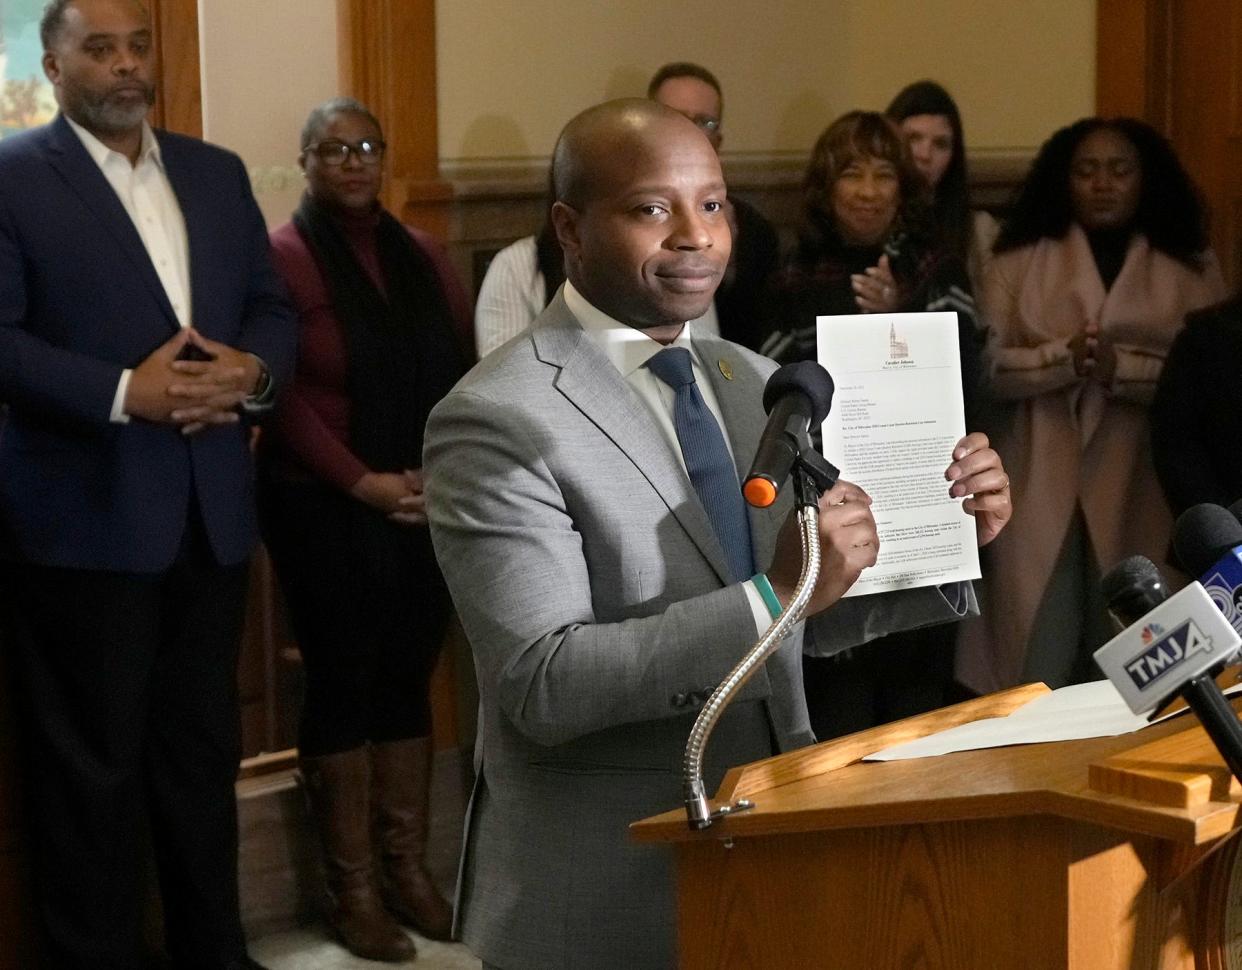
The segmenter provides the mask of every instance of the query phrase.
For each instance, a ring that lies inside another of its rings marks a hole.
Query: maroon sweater
[[[369,469],[348,447],[350,403],[347,393],[347,352],[344,332],[331,304],[326,282],[314,257],[291,221],[271,232],[272,258],[290,293],[299,318],[299,346],[294,380],[284,393],[274,417],[265,432],[262,446],[283,477],[309,476],[348,491]],[[439,244],[425,232],[407,227],[411,237],[432,263],[465,347],[473,347],[472,304]],[[374,232],[378,216],[369,215],[349,219],[341,225],[360,263],[381,289],[385,289]]]

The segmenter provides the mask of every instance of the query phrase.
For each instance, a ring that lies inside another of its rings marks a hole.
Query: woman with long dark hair
[[[954,100],[944,88],[934,81],[924,80],[909,85],[896,96],[885,113],[897,123],[909,146],[914,163],[932,190],[934,212],[941,236],[949,249],[966,262],[972,284],[977,288],[999,229],[997,222],[988,212],[970,208],[965,141],[960,113]]]
[[[1087,118],[1058,131],[1041,147],[997,242],[982,292],[982,314],[989,328],[987,382],[992,398],[1010,407],[994,437],[1011,475],[1016,510],[1010,530],[990,548],[982,618],[963,625],[958,662],[959,678],[984,692],[1037,679],[1056,687],[1098,676],[1090,654],[1113,633],[1099,593],[1100,575],[1125,556],[1139,553],[1161,563],[1168,548],[1172,520],[1152,466],[1147,412],[1169,348],[1187,313],[1224,298],[1224,283],[1208,244],[1205,211],[1190,179],[1165,138],[1138,120]]]
[[[428,833],[431,760],[429,681],[451,611],[451,602],[435,558],[424,513],[421,461],[423,431],[430,410],[465,371],[470,328],[470,304],[440,248],[427,235],[403,226],[378,203],[385,146],[379,122],[361,103],[340,97],[313,109],[303,130],[300,157],[308,189],[292,221],[272,232],[273,255],[299,313],[300,345],[295,379],[262,443],[261,507],[265,534],[303,659],[306,687],[299,732],[299,762],[323,845],[333,930],[348,949],[365,958],[398,962],[414,956],[414,946],[393,917],[434,939],[449,938],[452,910],[431,882],[423,863]]]

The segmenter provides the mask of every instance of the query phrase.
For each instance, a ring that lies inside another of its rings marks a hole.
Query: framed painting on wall
[[[39,35],[39,22],[45,0],[0,0],[0,138],[50,121],[57,109],[50,84],[44,75],[41,63],[43,50]]]

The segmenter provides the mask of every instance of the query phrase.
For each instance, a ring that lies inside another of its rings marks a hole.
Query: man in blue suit
[[[51,0],[43,16],[44,67],[62,111],[52,124],[0,142],[0,397],[11,409],[0,440],[0,534],[8,534],[6,644],[13,649],[28,743],[32,846],[46,964],[59,969],[139,967],[144,857],[138,836],[149,822],[161,890],[169,955],[177,968],[249,968],[238,915],[235,779],[240,747],[235,677],[250,554],[257,537],[246,414],[266,408],[291,371],[295,337],[293,316],[269,261],[265,228],[238,157],[193,139],[151,130],[144,118],[154,98],[153,36],[147,11],[135,0]]]

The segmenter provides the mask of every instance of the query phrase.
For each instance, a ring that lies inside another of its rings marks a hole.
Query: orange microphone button
[[[775,502],[777,497],[777,490],[775,484],[766,478],[753,477],[744,482],[743,493],[746,500],[750,505],[760,508],[767,508]]]

